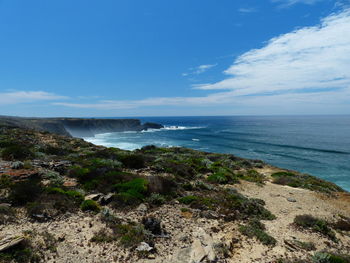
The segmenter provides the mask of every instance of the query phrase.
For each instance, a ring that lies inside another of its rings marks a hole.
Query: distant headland
[[[144,123],[137,119],[113,119],[91,118],[30,118],[7,116],[0,116],[0,124],[3,126],[25,128],[34,129],[40,131],[44,131],[60,135],[79,137],[92,137],[97,134],[113,132],[134,131],[141,131],[151,129],[159,129],[163,128],[163,125],[156,123],[152,123],[148,122]]]

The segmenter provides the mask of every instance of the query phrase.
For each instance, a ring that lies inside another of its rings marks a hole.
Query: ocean
[[[233,154],[244,158],[259,159],[276,166],[310,174],[335,183],[347,190],[350,191],[350,115],[340,116],[236,116],[214,117],[139,117],[144,122],[156,122],[164,125],[165,129],[139,132],[123,132],[99,134],[92,138],[83,138],[95,144],[129,150],[133,150],[146,145],[155,145],[163,147],[178,146],[187,147],[203,151]]]

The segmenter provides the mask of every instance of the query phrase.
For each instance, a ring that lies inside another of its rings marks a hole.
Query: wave
[[[264,145],[285,148],[300,150],[315,151],[313,152],[329,153],[345,155],[350,155],[350,152],[338,150],[326,149],[301,146],[284,144],[274,143],[265,142],[247,139],[244,139],[240,137],[241,138],[221,138],[230,141],[234,141],[247,143],[254,144]],[[202,137],[217,138],[218,138],[218,136],[213,134],[203,134]]]
[[[150,129],[142,131],[141,131],[142,133],[153,132],[168,131],[172,131],[187,130],[198,129],[202,129],[206,127],[194,126],[164,126],[164,128],[156,129]]]

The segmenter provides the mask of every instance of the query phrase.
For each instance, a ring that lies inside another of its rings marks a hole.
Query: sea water
[[[236,116],[214,117],[152,117],[138,118],[145,122],[156,122],[162,124],[166,127],[159,130],[151,130],[140,132],[124,132],[99,134],[92,138],[84,138],[93,143],[110,147],[116,147],[128,150],[134,150],[146,145],[154,145],[163,147],[180,146],[187,147],[203,151],[233,154],[244,158],[259,159],[276,166],[306,173],[331,181],[350,191],[350,114],[340,116]]]

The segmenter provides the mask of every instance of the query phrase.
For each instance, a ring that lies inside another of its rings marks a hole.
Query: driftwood
[[[4,251],[18,244],[24,240],[24,237],[22,236],[12,236],[10,237],[6,237],[0,240],[0,252]]]

